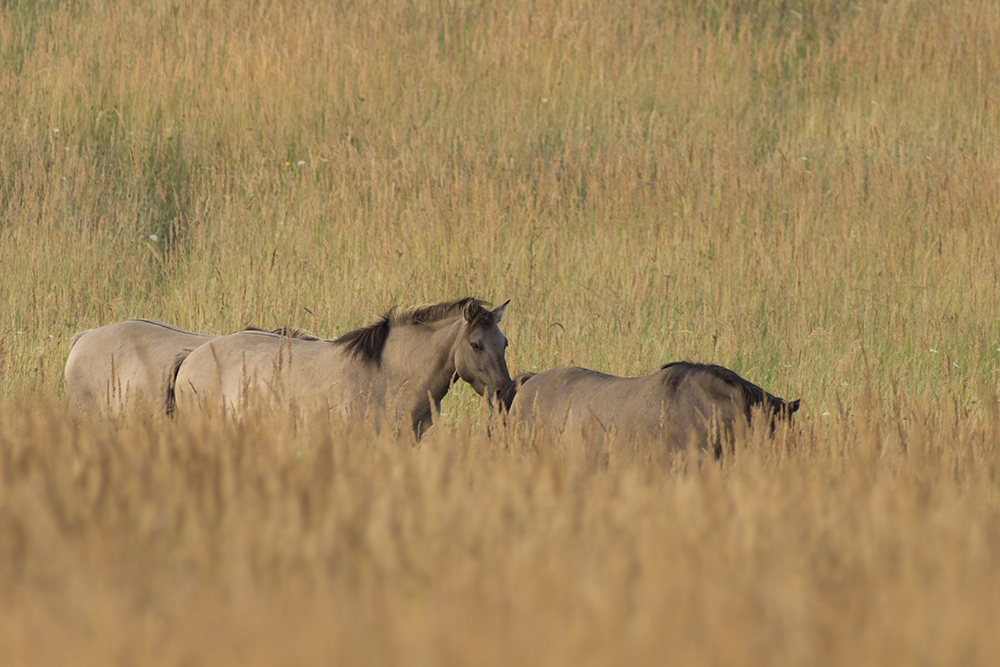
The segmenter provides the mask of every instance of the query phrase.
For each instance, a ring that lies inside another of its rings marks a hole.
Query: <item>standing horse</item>
[[[469,298],[405,310],[393,309],[377,323],[348,333],[333,341],[297,338],[258,331],[245,331],[225,336],[196,349],[180,361],[174,386],[178,411],[221,405],[228,412],[241,413],[255,397],[273,402],[287,401],[301,408],[339,409],[343,415],[363,416],[368,412],[396,423],[408,421],[418,437],[430,426],[432,414],[457,378],[467,381],[478,394],[492,396],[510,381],[504,353],[508,342],[498,327],[507,303],[490,312],[478,299]]]
[[[663,366],[659,372],[645,377],[624,378],[576,367],[555,368],[538,374],[524,374],[507,385],[500,396],[509,409],[511,423],[533,429],[547,429],[553,437],[563,433],[616,433],[631,440],[639,439],[662,442],[669,447],[682,448],[692,442],[700,449],[711,449],[717,456],[721,455],[723,443],[729,443],[751,423],[753,408],[762,408],[773,431],[776,419],[789,419],[799,407],[799,400],[789,402],[772,395],[728,369],[715,365],[675,362]]]
[[[98,416],[122,415],[127,406],[136,407],[140,404],[155,412],[166,410],[168,390],[172,379],[173,364],[177,356],[215,338],[208,335],[193,333],[172,325],[153,320],[134,319],[80,332],[73,336],[64,374],[68,402],[72,409]]]

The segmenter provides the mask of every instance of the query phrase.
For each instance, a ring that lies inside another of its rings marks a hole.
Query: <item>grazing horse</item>
[[[478,394],[492,396],[510,381],[505,359],[506,339],[498,327],[507,303],[491,311],[474,297],[404,310],[394,308],[373,325],[350,332],[333,341],[298,338],[258,331],[244,331],[222,337],[179,357],[174,391],[178,411],[217,406],[235,414],[243,412],[252,398],[263,398],[272,403],[288,402],[300,408],[339,409],[344,416],[370,414],[393,423],[408,422],[418,437],[430,426],[432,414],[455,381],[460,378],[469,383]]]
[[[536,374],[525,374],[510,382],[501,393],[501,400],[508,408],[511,423],[533,429],[547,429],[553,437],[563,433],[616,433],[633,441],[637,438],[665,443],[668,447],[682,448],[693,442],[700,449],[711,449],[717,456],[721,455],[723,443],[732,442],[737,432],[743,432],[750,423],[753,409],[762,407],[773,431],[776,419],[789,419],[799,407],[799,400],[789,402],[772,395],[728,369],[718,366],[675,361],[664,366],[655,374],[637,378],[624,378],[576,367],[555,368]]]
[[[123,414],[127,407],[137,407],[141,404],[153,412],[165,411],[174,360],[177,356],[215,338],[208,335],[193,333],[172,325],[153,320],[134,319],[80,332],[73,336],[64,374],[68,403],[72,409],[96,416],[117,416]]]

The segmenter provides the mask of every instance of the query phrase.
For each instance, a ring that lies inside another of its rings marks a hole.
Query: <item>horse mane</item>
[[[671,368],[680,371],[670,378],[669,382],[670,388],[676,390],[682,380],[686,375],[699,372],[704,372],[734,387],[741,389],[746,405],[746,416],[749,424],[751,420],[753,407],[763,406],[772,418],[776,416],[790,417],[798,408],[798,400],[788,403],[784,400],[767,392],[755,384],[745,379],[730,369],[716,365],[682,361],[665,364],[660,370]]]
[[[382,354],[391,329],[405,325],[430,323],[464,314],[469,304],[475,304],[475,311],[470,325],[492,325],[491,312],[485,309],[486,302],[472,297],[467,297],[462,299],[404,309],[392,306],[383,317],[371,325],[348,332],[336,339],[333,344],[342,345],[354,358],[376,366],[380,365]]]
[[[289,338],[298,340],[311,341],[318,341],[322,339],[301,330],[290,327],[279,327],[272,330],[267,330],[252,326],[248,326],[241,331],[247,331],[267,333]]]

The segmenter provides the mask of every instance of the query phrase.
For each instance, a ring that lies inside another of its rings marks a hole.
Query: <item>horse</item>
[[[179,412],[216,407],[236,416],[248,409],[251,401],[263,398],[273,405],[284,402],[306,409],[340,410],[343,417],[369,415],[399,424],[408,421],[418,439],[431,424],[433,414],[453,383],[462,378],[480,395],[492,396],[511,381],[504,356],[508,341],[498,327],[509,301],[494,310],[485,309],[484,302],[473,297],[407,309],[392,308],[376,323],[345,334],[334,340],[306,339],[259,331],[244,331],[221,337],[188,353],[179,353],[172,400]]]
[[[64,378],[68,402],[71,409],[96,416],[121,416],[126,410],[126,406],[137,407],[142,404],[152,412],[165,411],[175,358],[183,352],[191,350],[217,337],[188,331],[173,325],[149,319],[134,319],[76,333],[72,338],[64,372]]]
[[[657,373],[643,377],[619,377],[577,367],[554,368],[537,374],[525,373],[506,385],[500,393],[501,402],[509,409],[509,422],[519,428],[546,429],[552,437],[570,433],[581,435],[614,433],[633,442],[639,439],[664,443],[669,448],[683,448],[692,443],[700,450],[711,450],[717,458],[722,455],[723,443],[732,443],[738,433],[745,433],[755,409],[761,409],[773,433],[777,421],[789,419],[800,407],[800,399],[788,402],[769,393],[722,366],[685,362],[664,364]]]

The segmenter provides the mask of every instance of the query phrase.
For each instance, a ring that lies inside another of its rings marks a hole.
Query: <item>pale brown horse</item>
[[[173,364],[177,356],[215,338],[211,336],[195,333],[156,320],[134,319],[80,332],[73,336],[64,374],[67,397],[71,409],[96,416],[119,416],[128,408],[143,406],[143,410],[149,412],[165,412]]]
[[[259,331],[243,331],[217,339],[180,358],[174,388],[178,413],[215,406],[237,415],[262,398],[271,404],[295,405],[300,409],[338,409],[343,416],[371,416],[394,424],[407,423],[419,437],[431,423],[432,414],[457,378],[467,381],[478,394],[491,396],[510,381],[505,359],[506,339],[498,327],[507,304],[488,311],[478,299],[469,298],[405,310],[393,309],[377,323],[348,333],[333,341],[290,337]]]
[[[675,362],[664,366],[655,374],[637,378],[618,377],[578,367],[555,368],[538,374],[524,374],[506,385],[500,399],[509,409],[509,422],[525,429],[546,429],[553,438],[565,433],[589,435],[613,433],[633,441],[637,439],[661,442],[671,448],[685,448],[689,443],[720,456],[724,444],[743,434],[751,422],[754,409],[762,409],[772,429],[777,419],[789,419],[800,406],[799,400],[787,402],[767,392],[728,369],[715,365]]]

